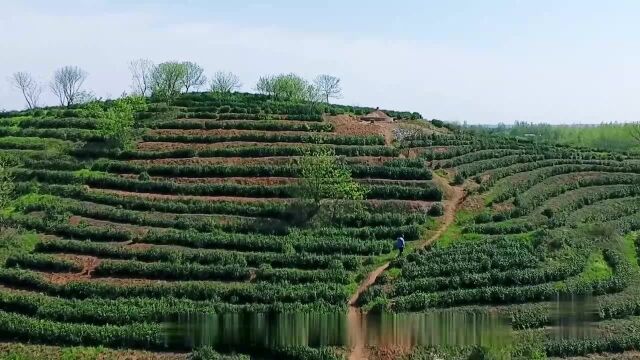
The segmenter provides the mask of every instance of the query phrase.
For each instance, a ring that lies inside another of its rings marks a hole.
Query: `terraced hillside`
[[[391,124],[363,124],[343,113],[359,114],[371,109],[279,102],[260,95],[240,94],[223,99],[207,94],[186,94],[172,104],[150,103],[147,110],[137,114],[137,141],[134,148],[124,151],[110,149],[93,119],[82,118],[82,109],[50,109],[2,114],[0,146],[5,161],[15,166],[16,197],[3,212],[3,237],[12,241],[2,260],[7,265],[0,269],[0,333],[5,339],[60,345],[78,345],[183,352],[191,350],[166,344],[161,327],[163,320],[194,311],[212,313],[343,309],[361,278],[373,267],[392,254],[392,240],[401,231],[411,242],[419,239],[436,224],[439,206],[431,207],[444,197],[423,161],[405,158],[394,144]],[[366,198],[355,210],[334,217],[324,204],[317,210],[298,197],[298,158],[321,149],[332,149],[349,168],[353,177],[367,189]],[[245,353],[276,358],[325,358],[333,356],[331,350],[303,348],[283,349],[278,353],[248,346]],[[416,118],[416,114],[390,112],[398,118]]]
[[[501,137],[482,138],[459,134],[446,146],[434,146],[429,139],[416,139],[402,143],[428,163],[431,169],[464,188],[466,198],[456,215],[456,222],[431,246],[392,261],[389,267],[359,299],[360,304],[373,311],[418,312],[452,309],[482,313],[500,312],[509,317],[517,339],[511,349],[502,351],[514,358],[538,358],[546,356],[576,356],[604,352],[614,353],[639,349],[640,341],[636,329],[640,322],[637,244],[640,227],[640,160],[624,155],[560,147],[536,146]],[[558,336],[560,320],[555,316],[559,299],[570,299],[578,303],[585,301],[595,308],[588,320],[590,334],[569,338]],[[427,349],[416,349],[406,358],[422,358],[432,351]]]
[[[337,348],[300,346],[271,348],[249,343],[240,348],[201,349],[192,354],[190,345],[166,341],[163,322],[193,313],[313,312],[348,311],[426,312],[447,309],[508,315],[517,340],[506,350],[511,358],[534,358],[638,350],[640,339],[634,330],[640,323],[640,290],[636,231],[640,230],[640,160],[623,154],[530,143],[507,137],[477,135],[420,119],[419,113],[387,112],[398,119],[395,123],[360,123],[355,116],[372,110],[367,108],[282,102],[263,95],[237,94],[223,98],[203,93],[189,93],[169,105],[149,100],[146,109],[136,114],[133,148],[115,150],[83,108],[54,108],[0,114],[0,145],[3,168],[11,167],[16,190],[1,211],[0,325],[1,353],[56,354],[66,352],[103,352],[105,357],[184,358],[330,359],[387,356],[389,349]],[[300,197],[300,159],[329,148],[367,191],[364,201],[326,199],[318,205]],[[557,298],[593,295],[597,309],[589,320],[594,331],[590,338],[561,339],[555,336],[558,325],[553,313]],[[392,353],[394,358],[426,358],[442,351],[445,358],[463,358],[485,349],[465,349],[419,348]],[[404,256],[396,258],[392,240],[402,232],[410,245]],[[75,346],[103,346],[113,350],[70,348]]]

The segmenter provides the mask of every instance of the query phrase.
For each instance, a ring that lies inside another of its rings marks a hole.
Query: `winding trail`
[[[386,262],[372,271],[367,276],[358,287],[356,291],[349,300],[348,320],[348,330],[352,349],[349,356],[349,360],[359,360],[368,359],[365,347],[365,331],[363,322],[364,318],[360,309],[356,304],[361,294],[374,284],[376,280],[389,266],[391,262]],[[428,238],[421,241],[415,248],[421,249],[435,241],[444,233],[455,220],[456,211],[465,199],[465,193],[462,187],[452,187],[452,198],[445,202],[444,209],[443,220],[439,228]]]

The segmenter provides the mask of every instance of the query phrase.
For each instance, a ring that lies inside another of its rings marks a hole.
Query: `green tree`
[[[0,157],[0,209],[4,209],[8,205],[11,200],[15,190],[14,178],[13,173],[13,168],[17,165],[11,159],[4,157]]]
[[[260,77],[256,85],[256,90],[261,93],[274,96],[277,100],[296,101],[302,101],[321,102],[323,96],[318,88],[293,72],[288,74],[272,75]]]
[[[97,119],[97,128],[100,134],[104,136],[110,146],[120,149],[127,149],[132,145],[134,138],[134,133],[135,113],[142,110],[146,107],[145,98],[138,96],[130,96],[116,100],[105,109],[99,102],[93,102],[87,105],[83,111],[83,116]]]
[[[639,122],[632,124],[630,127],[630,133],[633,138],[638,144],[640,147],[640,122]]]
[[[187,61],[182,62],[184,69],[184,75],[181,81],[182,86],[185,92],[189,92],[189,90],[196,90],[203,86],[207,82],[207,78],[204,74],[204,69],[196,63]]]
[[[344,162],[339,161],[332,150],[321,150],[317,152],[305,155],[298,160],[298,164],[301,178],[300,187],[300,193],[303,198],[312,200],[317,206],[324,199],[363,200],[366,194],[366,189],[352,179],[350,170]]]
[[[171,62],[166,62],[156,65],[151,72],[151,88],[152,96],[169,103],[175,99],[181,92],[184,86],[186,77],[190,73],[185,63],[182,63],[173,61]]]

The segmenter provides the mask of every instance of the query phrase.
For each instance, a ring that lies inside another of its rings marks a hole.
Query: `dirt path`
[[[366,278],[361,283],[356,291],[351,297],[349,301],[348,320],[348,329],[352,348],[349,356],[349,360],[357,360],[368,359],[365,347],[365,336],[363,326],[363,317],[361,312],[356,303],[361,294],[374,284],[376,280],[389,266],[391,262],[386,262],[368,274]],[[455,220],[456,211],[465,199],[465,195],[464,190],[460,187],[452,187],[451,190],[453,195],[449,200],[445,202],[443,220],[437,231],[428,238],[421,241],[415,248],[421,249],[438,239],[449,227]]]

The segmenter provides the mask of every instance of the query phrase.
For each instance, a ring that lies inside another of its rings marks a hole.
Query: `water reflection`
[[[259,348],[274,348],[283,346],[302,345],[315,347],[322,346],[341,346],[346,344],[347,334],[347,320],[344,313],[233,313],[229,314],[185,314],[166,323],[168,342],[177,346],[191,348],[206,345],[221,348],[241,349],[250,347]]]
[[[585,296],[574,296],[570,295],[565,297],[559,298],[550,306],[549,319],[549,325],[547,331],[550,337],[557,340],[566,339],[583,339],[592,338],[598,335],[597,330],[597,323],[594,322],[598,317],[599,306],[597,298],[589,295]]]
[[[496,313],[484,312],[480,313],[455,310],[424,313],[383,314],[369,314],[362,317],[363,321],[362,331],[365,336],[365,344],[372,346],[390,346],[410,348],[416,346],[433,345],[458,346],[477,345],[489,347],[498,347],[510,345],[511,339],[511,327],[509,319]]]
[[[462,345],[505,346],[511,342],[511,327],[507,319],[495,313],[484,313],[462,312],[458,310],[423,313],[384,314],[363,314],[353,311],[348,314],[340,313],[250,313],[224,314],[195,314],[185,315],[167,322],[167,338],[169,343],[177,347],[193,347],[208,345],[218,348],[241,349],[250,347],[255,348],[271,348],[294,345],[319,346],[379,346],[392,345],[398,347],[410,347],[422,345]]]

